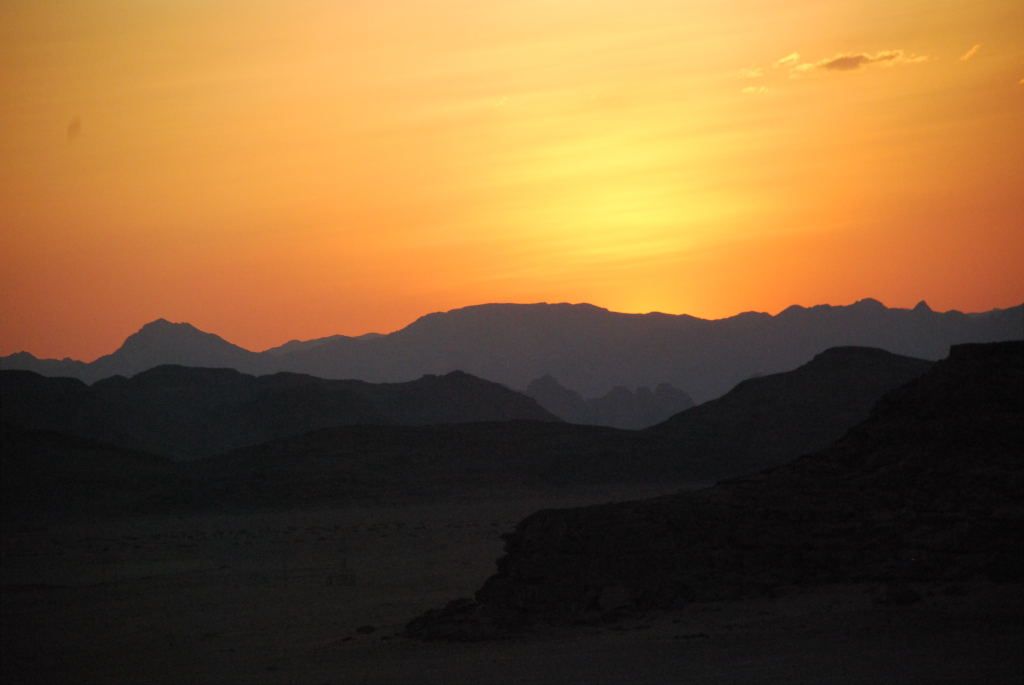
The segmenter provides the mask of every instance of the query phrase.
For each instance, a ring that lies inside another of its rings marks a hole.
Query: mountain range
[[[721,395],[746,378],[793,369],[825,349],[838,346],[868,346],[923,359],[942,359],[953,344],[1007,340],[1024,337],[1024,305],[974,314],[932,311],[923,301],[912,309],[887,308],[876,300],[865,299],[848,306],[792,306],[776,315],[748,312],[720,320],[705,320],[686,315],[616,313],[588,304],[486,304],[426,315],[404,328],[386,335],[336,336],[307,341],[295,341],[261,352],[252,352],[187,324],[156,320],[129,337],[118,350],[89,363],[72,360],[41,360],[24,351],[0,359],[0,369],[25,369],[49,376],[68,376],[91,383],[113,375],[131,376],[161,364],[231,368],[254,375],[286,371],[334,379],[353,378],[375,383],[408,381],[429,374],[441,375],[458,370],[522,391],[542,376],[583,397],[602,398],[619,385],[628,390],[670,384],[700,403]]]
[[[45,377],[30,371],[0,371],[0,416],[6,426],[23,430],[47,430],[95,440],[129,449],[183,459],[203,457],[274,439],[342,425],[412,425],[514,420],[559,421],[531,399],[495,383],[458,372],[403,383],[375,384],[350,380],[327,380],[301,374],[281,373],[256,377],[230,369],[192,368],[164,364],[131,377],[113,376],[89,385],[76,379]]]
[[[1024,581],[1020,551],[1024,538],[1024,341],[954,347],[950,356],[915,379],[883,396],[864,420],[831,445],[786,464],[704,489],[648,500],[538,512],[521,521],[506,539],[506,554],[473,599],[456,600],[411,622],[406,633],[423,638],[478,639],[507,634],[540,622],[584,622],[608,620],[625,612],[681,608],[693,602],[771,595],[781,588],[837,583],[881,583],[889,588],[880,601],[911,602],[919,597],[908,584],[917,582]]]
[[[117,376],[89,386],[75,379],[49,378],[27,371],[0,371],[0,409],[5,501],[16,508],[89,511],[92,496],[95,511],[275,507],[384,498],[412,499],[453,496],[479,488],[508,487],[549,488],[605,483],[682,483],[731,477],[779,464],[829,444],[866,416],[880,396],[925,372],[933,363],[874,349],[847,347],[827,350],[796,370],[746,380],[721,398],[693,407],[648,430],[634,431],[558,422],[529,398],[493,383],[457,373],[401,384],[374,385],[357,381],[332,381],[289,373],[255,377],[231,370],[161,366],[128,379]]]
[[[232,502],[271,502],[290,491],[334,501],[387,494],[407,499],[505,485],[544,487],[621,482],[640,483],[705,481],[741,475],[768,466],[776,466],[840,438],[852,426],[867,417],[874,403],[885,393],[924,373],[933,363],[866,348],[838,348],[823,353],[799,369],[746,381],[718,400],[685,411],[653,429],[638,431],[550,422],[520,421],[428,426],[343,426],[281,439],[233,451],[195,464],[195,480]]]

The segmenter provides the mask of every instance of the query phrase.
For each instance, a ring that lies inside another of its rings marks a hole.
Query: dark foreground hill
[[[226,500],[268,502],[292,492],[338,501],[351,496],[367,497],[381,492],[411,497],[463,488],[509,484],[547,487],[616,482],[705,481],[747,473],[765,466],[780,464],[838,439],[846,430],[866,417],[872,405],[886,392],[923,373],[932,363],[865,348],[839,348],[825,352],[797,370],[746,381],[722,398],[683,413],[659,428],[637,433],[604,427],[531,422],[513,422],[425,427],[341,427],[283,439],[235,451],[197,464],[197,478]]]
[[[666,382],[686,392],[698,403],[717,397],[746,378],[794,368],[825,349],[838,346],[869,346],[932,361],[947,356],[950,344],[1016,339],[1024,332],[1024,305],[981,313],[934,312],[923,302],[913,309],[887,308],[876,300],[865,299],[847,306],[790,307],[776,315],[748,312],[720,320],[707,320],[685,315],[615,313],[589,304],[486,304],[430,314],[391,334],[353,337],[339,336],[288,344],[256,354],[181,322],[153,321],[128,338],[119,350],[88,364],[71,360],[40,360],[25,352],[0,358],[0,368],[31,370],[47,375],[76,377],[91,382],[113,375],[129,376],[161,364],[233,368],[248,373],[296,372],[327,378],[355,378],[372,382],[397,382],[459,370],[517,389],[525,389],[531,381],[549,374],[558,384],[585,397],[598,399],[618,385],[632,392],[639,386],[654,387]]]
[[[443,498],[476,489],[508,486],[549,489],[609,483],[705,482],[779,464],[838,439],[848,428],[864,418],[880,395],[926,370],[931,363],[858,347],[829,350],[797,370],[746,381],[722,398],[686,412],[656,430],[634,431],[533,420],[508,420],[414,426],[444,417],[493,418],[495,405],[481,400],[474,387],[495,391],[489,383],[461,374],[394,386],[326,381],[288,374],[257,378],[231,371],[161,367],[131,379],[112,379],[89,386],[72,379],[44,378],[23,372],[0,373],[4,424],[9,428],[71,432],[102,440],[117,454],[142,448],[173,455],[205,454],[226,446],[231,449],[204,459],[178,465],[155,485],[121,491],[126,482],[116,479],[94,491],[122,493],[96,500],[101,511],[112,511],[110,502],[130,503],[123,511],[332,505],[358,501]],[[76,469],[95,468],[90,482],[101,482],[121,467],[103,463],[105,451],[92,451],[93,460],[80,460],[79,439],[68,437],[58,443],[50,435],[50,456],[31,469],[4,473],[13,489],[60,492],[67,481],[60,464],[73,463]],[[496,397],[508,397],[515,409],[523,398],[499,387]],[[31,446],[20,441],[10,448],[12,455]],[[55,458],[63,445],[68,451],[63,460]]]
[[[111,376],[90,386],[71,378],[48,378],[26,371],[0,371],[0,403],[4,425],[25,430],[47,430],[94,439],[126,448],[186,459],[208,456],[239,447],[333,426],[359,424],[386,424],[409,425],[515,420],[558,421],[531,399],[496,384],[457,371],[441,377],[427,376],[407,383],[373,384],[360,381],[338,381],[285,373],[256,377],[233,370],[160,366],[130,378]]]
[[[775,469],[699,491],[650,500],[575,509],[540,511],[521,522],[506,540],[506,555],[498,563],[498,570],[470,600],[457,601],[412,621],[408,634],[426,638],[474,639],[499,634],[538,621],[588,620],[638,609],[678,607],[694,601],[762,595],[782,586],[857,581],[907,582],[982,579],[1024,582],[1021,554],[1024,530],[1024,342],[954,347],[950,356],[922,376],[885,396],[867,419],[831,447]],[[902,594],[895,590],[888,599],[900,602]]]
[[[680,455],[695,466],[700,465],[720,476],[732,476],[782,464],[797,456],[823,448],[842,436],[847,429],[865,419],[878,399],[887,392],[924,373],[933,362],[892,354],[876,348],[842,347],[826,350],[807,363],[791,371],[746,380],[721,397],[680,413],[649,430],[677,445]]]

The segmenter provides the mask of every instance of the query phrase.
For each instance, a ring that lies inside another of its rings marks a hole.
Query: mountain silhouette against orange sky
[[[720,320],[706,320],[684,315],[615,313],[589,304],[486,304],[423,316],[408,326],[391,334],[355,337],[339,336],[288,344],[256,353],[187,324],[156,320],[127,338],[119,349],[88,364],[69,360],[38,360],[25,352],[0,359],[0,368],[33,370],[48,375],[76,377],[90,382],[113,375],[130,376],[162,364],[234,368],[247,373],[298,372],[326,378],[387,382],[411,381],[425,374],[444,374],[458,370],[520,390],[545,375],[587,398],[600,398],[619,385],[631,390],[669,383],[699,403],[718,396],[748,377],[793,369],[829,347],[849,345],[876,347],[898,354],[933,360],[945,357],[951,344],[1015,339],[1024,336],[1024,305],[982,313],[934,312],[923,302],[913,309],[892,309],[871,298],[846,306],[790,307],[776,315],[751,312]]]

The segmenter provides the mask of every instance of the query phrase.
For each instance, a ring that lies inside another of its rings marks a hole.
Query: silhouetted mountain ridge
[[[113,353],[99,358],[91,364],[99,378],[115,375],[131,376],[156,366],[172,364],[186,366],[213,367],[229,367],[244,371],[252,371],[259,368],[259,355],[226,341],[218,335],[202,331],[187,323],[173,323],[161,318],[147,324],[126,339],[120,348]]]
[[[113,376],[89,386],[75,379],[49,378],[25,371],[0,371],[0,393],[4,424],[21,429],[48,430],[101,440],[127,448],[184,458],[207,456],[242,446],[331,426],[355,424],[422,424],[522,419],[558,421],[529,398],[494,383],[459,372],[395,384],[373,384],[360,381],[327,380],[299,374],[285,373],[256,377],[231,369],[195,368],[163,364],[129,378]]]
[[[400,500],[453,496],[476,489],[499,487],[556,488],[605,483],[682,483],[737,476],[763,466],[783,463],[842,436],[885,391],[924,371],[931,364],[875,350],[849,348],[825,352],[799,369],[746,381],[720,399],[689,410],[661,426],[643,432],[515,418],[534,415],[519,409],[526,398],[461,372],[398,385],[332,381],[285,373],[255,378],[230,369],[159,367],[130,378],[113,377],[89,386],[75,379],[42,377],[26,372],[0,372],[0,404],[5,431],[45,430],[90,435],[119,451],[149,450],[189,457],[215,454],[204,460],[178,464],[165,489],[144,487],[146,498],[123,492],[113,499],[151,510],[291,506],[391,497]],[[24,489],[36,491],[48,488],[45,469],[36,469]],[[455,418],[475,421],[461,424],[421,425]],[[55,447],[45,463],[62,464]],[[62,474],[53,474],[54,487],[65,487]],[[96,490],[112,493],[122,480]],[[95,481],[108,471],[99,463]],[[69,445],[69,460],[81,452]]]
[[[751,311],[721,320],[705,320],[686,315],[616,313],[588,304],[484,304],[423,316],[401,330],[386,335],[338,336],[287,344],[257,354],[181,325],[155,322],[139,340],[90,364],[39,360],[21,353],[0,359],[0,368],[22,368],[50,375],[70,375],[91,382],[110,375],[131,375],[149,366],[170,362],[192,366],[229,366],[249,373],[296,372],[327,378],[357,378],[371,382],[401,382],[428,374],[443,374],[457,369],[517,389],[525,389],[531,381],[549,374],[563,386],[586,397],[601,397],[617,386],[632,388],[670,383],[700,402],[719,396],[744,378],[792,369],[826,348],[847,345],[876,347],[907,356],[933,360],[945,357],[951,344],[1018,339],[1024,330],[1024,305],[976,314],[931,311],[926,305],[908,309],[887,308],[876,300],[866,299],[847,306],[792,306],[775,316]],[[164,335],[176,342],[159,342]]]
[[[841,436],[856,421],[866,415],[871,403],[881,394],[928,368],[931,363],[878,352],[850,350],[822,356],[834,362],[816,365],[812,372],[794,371],[755,380],[757,411],[749,411],[749,392],[734,389],[704,417],[713,430],[702,427],[632,432],[593,426],[529,422],[484,423],[427,427],[337,427],[245,448],[204,461],[201,481],[233,501],[272,501],[294,491],[331,500],[355,496],[372,497],[374,492],[385,491],[404,498],[503,484],[547,487],[616,482],[682,482],[740,475],[758,466],[781,463]],[[819,408],[799,394],[825,386],[834,397]],[[771,450],[762,454],[763,445],[730,439],[736,434],[771,437]],[[854,382],[838,382],[832,366],[847,359]],[[878,393],[864,405],[864,395],[874,388]]]
[[[722,397],[677,414],[650,430],[675,441],[693,463],[704,463],[709,471],[715,472],[715,464],[729,465],[727,469],[718,469],[718,475],[745,473],[784,463],[795,456],[822,448],[841,437],[848,428],[867,418],[872,407],[882,395],[924,373],[933,362],[897,355],[874,348],[847,346],[829,349],[816,355],[811,361],[791,371],[746,379]]]

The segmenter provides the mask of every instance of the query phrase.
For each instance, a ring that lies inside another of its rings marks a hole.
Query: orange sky
[[[751,309],[775,312],[790,304],[847,303],[870,295],[891,306],[910,306],[923,297],[935,308],[977,311],[1024,301],[1024,4],[1017,0],[687,0],[387,0],[74,0],[4,0],[0,16],[0,355],[26,349],[38,355],[94,359],[154,317],[189,322],[255,350],[296,338],[395,330],[423,313],[490,301],[586,301],[620,311],[662,311],[718,318]]]

